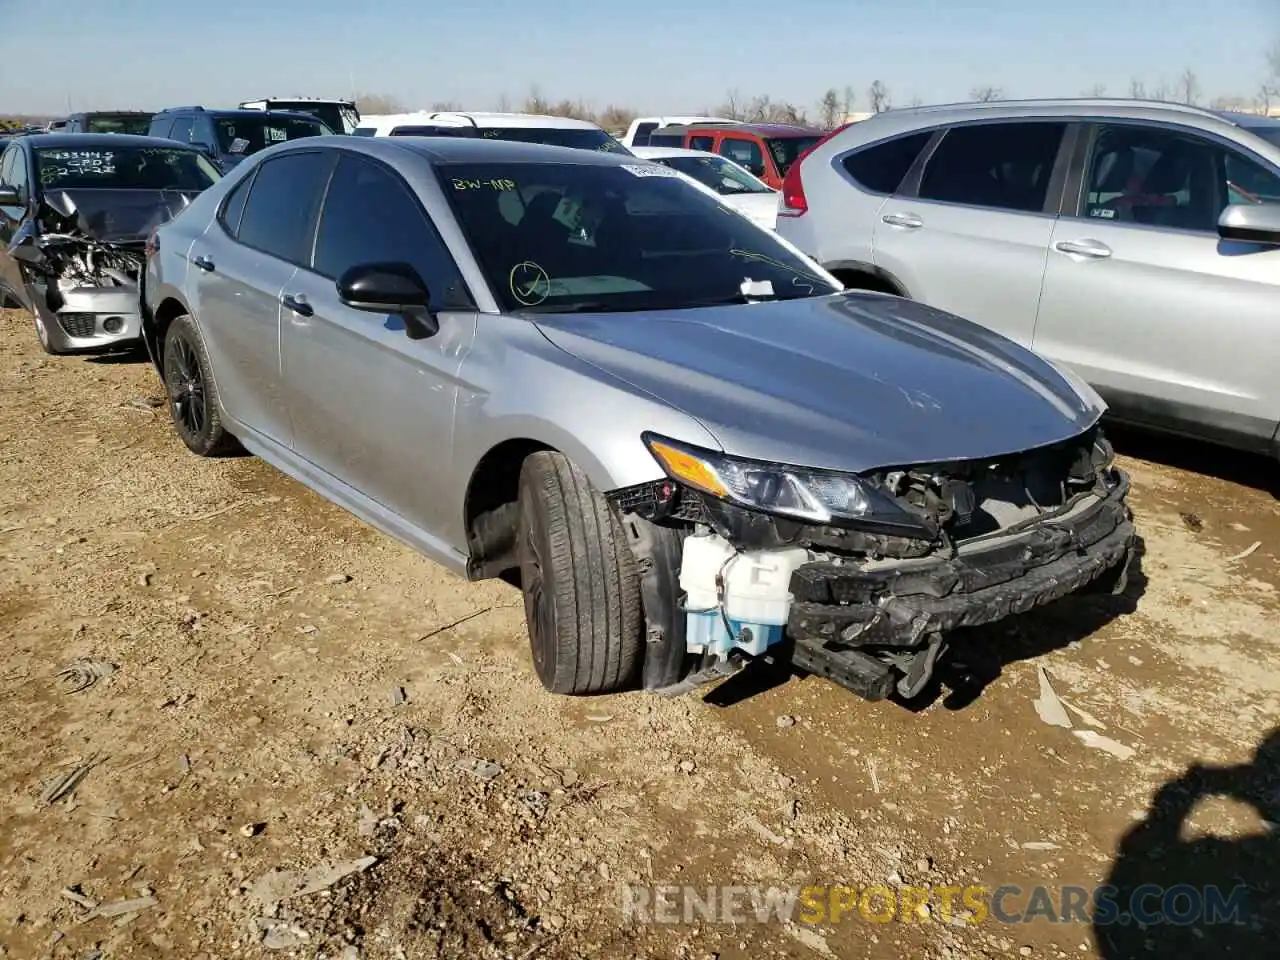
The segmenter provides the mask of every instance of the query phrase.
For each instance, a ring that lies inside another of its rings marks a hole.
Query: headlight
[[[750,509],[819,524],[898,527],[927,532],[921,518],[907,511],[875,484],[852,475],[765,462],[742,460],[647,433],[642,437],[647,447],[669,477],[696,490]]]

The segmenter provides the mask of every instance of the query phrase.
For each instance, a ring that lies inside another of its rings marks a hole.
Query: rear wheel
[[[175,429],[187,447],[199,456],[213,457],[238,452],[238,442],[222,426],[217,390],[203,341],[190,316],[184,314],[175,318],[170,325],[162,342],[163,375]]]
[[[643,622],[638,569],[619,517],[578,467],[558,452],[538,452],[524,460],[519,485],[518,551],[526,617],[535,671],[546,689],[555,693],[579,695],[605,693],[625,688],[633,684],[642,658]]]

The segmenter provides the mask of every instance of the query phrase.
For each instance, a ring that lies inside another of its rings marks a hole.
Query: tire
[[[34,307],[30,311],[37,335],[37,339],[44,353],[53,356],[62,356],[66,353],[51,344],[44,321]]]
[[[644,622],[637,565],[619,517],[579,469],[560,453],[538,452],[525,459],[519,481],[518,551],[526,618],[535,670],[544,687],[552,693],[579,695],[613,692],[633,685],[642,659]]]
[[[183,314],[173,319],[161,344],[163,379],[169,398],[169,406],[176,432],[192,452],[203,457],[217,457],[239,452],[239,443],[225,429],[222,424],[217,390],[208,356],[201,337],[189,315]]]

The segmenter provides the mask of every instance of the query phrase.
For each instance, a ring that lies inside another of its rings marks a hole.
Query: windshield
[[[268,109],[307,113],[319,119],[332,131],[340,131],[351,134],[360,119],[354,109],[343,104],[330,102],[271,100],[268,104]]]
[[[265,115],[255,116],[244,114],[232,116],[218,116],[214,121],[219,151],[233,155],[248,156],[276,143],[308,137],[331,134],[332,130],[319,120]]]
[[[680,155],[654,158],[657,162],[690,176],[722,195],[771,194],[776,192],[766,184],[735,164],[721,157],[710,155],[704,156]]]
[[[1275,125],[1255,126],[1246,126],[1245,129],[1257,136],[1276,146],[1280,146],[1280,123]]]
[[[505,311],[553,312],[578,310],[606,312],[685,308],[760,299],[784,299],[830,294],[838,289],[774,237],[663,166],[639,161],[631,164],[509,163],[447,164],[436,167],[443,189],[488,283]]]
[[[132,115],[128,114],[99,114],[85,117],[85,132],[92,133],[113,133],[143,135],[147,135],[150,128],[151,114]]]
[[[95,147],[79,149],[38,148],[35,152],[39,180],[44,190],[93,188],[203,191],[221,177],[213,165],[195,150],[165,147],[131,147],[119,148]]]
[[[766,142],[780,175],[784,176],[790,167],[801,154],[818,143],[821,137],[818,135],[778,138],[766,138]]]

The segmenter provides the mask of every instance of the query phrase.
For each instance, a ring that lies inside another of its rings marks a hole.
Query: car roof
[[[824,132],[815,128],[789,124],[773,123],[748,123],[733,121],[729,122],[703,122],[679,124],[670,124],[652,132],[658,134],[665,134],[693,132],[720,131],[740,133],[745,132],[769,138],[821,136]]]
[[[121,147],[153,148],[157,147],[193,151],[197,150],[193,146],[164,138],[141,135],[105,133],[72,133],[57,132],[51,133],[28,134],[24,139],[35,148],[66,149],[87,149]]]
[[[525,113],[448,111],[430,113],[429,118],[440,123],[455,123],[461,125],[472,123],[477,126],[486,127],[537,127],[561,129],[599,129],[598,125],[592,122],[580,119],[557,116]]]
[[[408,152],[422,157],[432,164],[471,163],[556,163],[582,165],[622,166],[637,161],[635,156],[577,148],[494,139],[447,136],[427,137],[355,137],[335,134],[331,136],[310,137],[287,141],[269,148],[273,154],[324,147],[334,147],[386,159],[398,152]]]
[[[642,158],[671,157],[687,156],[698,157],[710,157],[722,160],[727,159],[711,152],[681,147],[653,146],[639,146],[630,148],[635,155]]]
[[[103,110],[81,111],[68,115],[68,119],[75,117],[118,116],[151,116],[153,112],[133,109],[123,109],[121,110]]]
[[[315,116],[304,111],[276,110],[258,110],[238,107],[232,108],[207,108],[202,106],[171,107],[157,112],[156,115],[188,112],[193,113],[201,113],[213,116],[224,116],[243,117],[247,119],[260,118],[264,116],[279,116],[303,119],[313,121],[318,121]]]

